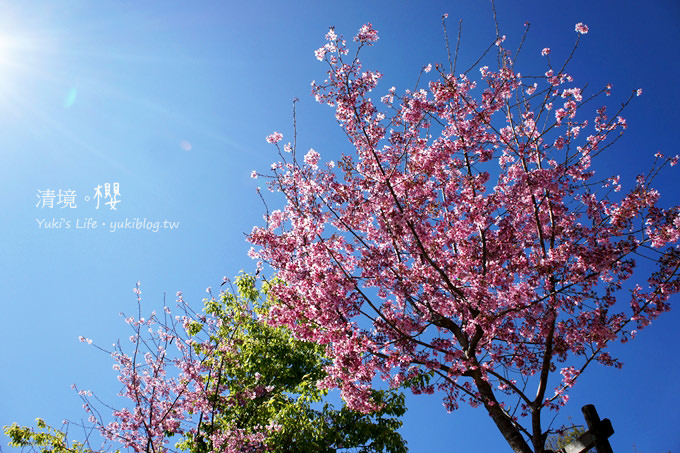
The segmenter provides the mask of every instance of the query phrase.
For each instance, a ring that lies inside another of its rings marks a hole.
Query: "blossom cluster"
[[[604,179],[617,182],[614,193],[596,182],[592,161],[601,155],[627,126],[620,114],[609,116],[603,106],[591,122],[582,118],[583,93],[567,72],[548,69],[542,82],[523,78],[498,38],[501,66],[495,71],[483,65],[480,80],[441,71],[425,87],[398,95],[393,87],[382,99],[386,112],[373,102],[369,93],[375,89],[382,74],[364,69],[358,58],[344,62],[347,47],[335,37],[319,56],[330,64],[325,82],[313,85],[314,99],[335,109],[336,118],[353,145],[352,154],[343,156],[336,168],[318,166],[319,155],[311,150],[302,163],[281,162],[271,179],[270,188],[285,195],[287,203],[265,226],[253,228],[248,240],[258,248],[250,254],[274,267],[282,281],[271,289],[280,302],[271,312],[271,322],[289,327],[298,337],[324,344],[333,360],[325,386],[342,388],[344,399],[357,409],[372,410],[366,395],[376,375],[397,385],[409,382],[415,392],[442,391],[447,409],[456,409],[460,400],[484,407],[499,425],[515,424],[520,416],[565,404],[568,390],[589,363],[620,366],[605,349],[616,339],[625,340],[668,308],[668,298],[680,290],[678,279],[680,223],[677,208],[660,208],[658,193],[644,176],[625,194],[617,177]],[[644,247],[657,250],[659,270],[629,296],[623,289],[632,276],[644,279],[632,257]],[[562,363],[562,379],[551,396],[546,391],[548,377]],[[361,44],[378,40],[369,24],[354,39]],[[536,383],[534,396],[524,390],[519,381]],[[590,30],[581,22],[574,27],[581,36]],[[439,377],[436,384],[424,384],[425,375]],[[511,406],[523,413],[508,415]]]

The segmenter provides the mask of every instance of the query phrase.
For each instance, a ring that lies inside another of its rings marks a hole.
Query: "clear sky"
[[[251,170],[266,171],[277,156],[264,137],[275,130],[290,136],[292,129],[291,103],[296,97],[299,149],[314,147],[326,161],[351,151],[329,108],[315,103],[309,95],[311,80],[324,80],[324,66],[313,57],[330,25],[349,38],[367,21],[381,33],[379,43],[362,54],[364,66],[384,73],[377,97],[394,85],[400,90],[413,87],[421,66],[447,60],[440,19],[447,12],[453,41],[459,19],[463,19],[460,65],[470,65],[495,36],[490,3],[483,1],[223,1],[30,0],[0,2],[0,354],[0,426],[16,421],[28,425],[38,416],[57,426],[63,418],[78,419],[84,414],[70,384],[95,391],[105,399],[119,390],[110,357],[78,341],[80,334],[106,346],[130,334],[118,312],[136,312],[134,284],[141,280],[144,304],[148,311],[162,307],[164,296],[170,305],[179,290],[199,307],[207,286],[218,286],[223,277],[254,269],[243,235],[262,222],[263,206],[255,190],[261,180],[250,179]],[[496,0],[501,32],[517,44],[528,21],[532,28],[517,66],[543,73],[540,49],[551,46],[553,62],[566,57],[575,38],[574,23],[583,22],[590,26],[569,73],[593,89],[613,83],[612,107],[624,100],[634,88],[645,90],[625,112],[630,128],[602,168],[627,182],[652,162],[655,151],[677,155],[680,138],[677,79],[680,69],[680,5],[676,0],[556,1]],[[680,394],[677,383],[680,367],[677,330],[680,314],[676,308],[646,330],[632,343],[614,348],[626,364],[621,371],[591,368],[577,385],[557,424],[570,417],[582,423],[580,406],[594,402],[601,416],[610,418],[616,432],[610,441],[616,453],[680,451]],[[466,408],[447,415],[437,395],[411,397],[403,431],[411,451],[497,452],[510,451],[485,412]],[[678,172],[667,171],[657,180],[666,206],[679,203]],[[127,221],[151,227],[111,230],[111,224]],[[270,195],[270,209],[281,201]],[[57,196],[49,208],[49,190]]]

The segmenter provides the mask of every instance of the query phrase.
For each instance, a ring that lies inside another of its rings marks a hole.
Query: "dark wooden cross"
[[[613,453],[608,439],[614,432],[611,422],[607,419],[601,420],[594,406],[590,404],[582,407],[582,411],[589,429],[577,439],[564,447],[564,453],[584,453],[595,447],[598,453]]]

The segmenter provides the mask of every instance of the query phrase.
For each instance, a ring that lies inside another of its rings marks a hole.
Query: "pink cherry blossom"
[[[581,22],[580,22],[575,25],[575,31],[576,31],[581,34],[587,34],[589,30],[588,26],[584,24]]]
[[[355,38],[355,41],[363,43],[372,44],[378,40],[378,34],[376,30],[372,27],[371,23],[367,23],[360,28],[359,32]]]
[[[281,140],[282,140],[283,136],[282,134],[278,132],[275,132],[267,136],[266,140],[268,143],[275,144]]]
[[[317,165],[320,158],[320,154],[313,149],[311,149],[305,154],[304,158],[304,162],[308,165],[312,166],[316,166]]]

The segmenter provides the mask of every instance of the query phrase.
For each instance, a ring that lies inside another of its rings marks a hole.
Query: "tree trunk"
[[[496,399],[491,385],[483,379],[481,371],[475,370],[473,374],[473,378],[479,392],[482,397],[484,406],[499,430],[515,453],[534,453],[513,421],[502,408]]]

